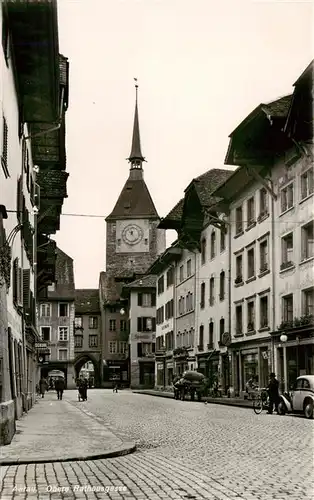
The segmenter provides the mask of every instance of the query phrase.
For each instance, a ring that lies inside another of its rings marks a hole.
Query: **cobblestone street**
[[[215,499],[224,500],[236,498],[269,500],[300,499],[313,499],[313,422],[300,417],[261,414],[256,416],[252,410],[211,404],[184,402],[138,394],[125,391],[114,394],[108,390],[90,390],[88,402],[78,403],[76,391],[66,391],[65,398],[97,421],[105,423],[122,439],[137,442],[137,451],[131,455],[110,459],[81,462],[66,462],[2,467],[2,499],[94,498],[127,499]]]

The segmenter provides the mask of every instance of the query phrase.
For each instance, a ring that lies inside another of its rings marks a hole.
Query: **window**
[[[255,263],[254,248],[252,248],[247,252],[248,264],[248,279],[249,279],[255,276]]]
[[[311,221],[311,222],[301,228],[301,242],[302,260],[308,259],[314,256],[314,221]]]
[[[66,361],[68,358],[68,353],[67,349],[59,349],[58,353],[58,357],[59,361]]]
[[[255,221],[255,201],[254,197],[251,197],[247,202],[247,226],[248,226],[252,225]]]
[[[283,322],[288,322],[293,321],[293,294],[290,294],[282,298],[282,318]]]
[[[49,325],[48,327],[41,326],[41,339],[44,341],[50,341],[50,329]]]
[[[242,206],[236,208],[236,235],[240,234],[243,230],[243,213]]]
[[[294,202],[293,197],[294,199],[293,188],[293,183],[292,183],[287,186],[281,190],[281,213],[282,213],[293,207]]]
[[[122,319],[120,321],[120,332],[126,332],[127,330],[127,321]]]
[[[50,317],[51,315],[51,304],[47,303],[49,304],[40,304],[40,316],[43,317]]]
[[[302,200],[314,193],[313,171],[312,167],[310,169],[306,171],[302,176],[301,174],[301,200]]]
[[[192,273],[191,270],[191,260],[190,258],[187,262],[187,277],[190,277]]]
[[[60,327],[59,325],[59,341],[68,341],[68,327]]]
[[[216,235],[215,231],[212,231],[211,236],[211,243],[210,254],[210,258],[213,259],[215,258],[216,250]]]
[[[221,318],[219,324],[219,329],[220,341],[222,341],[222,337],[225,331],[225,319],[223,318]]]
[[[98,327],[98,317],[92,316],[90,316],[89,319],[89,328],[92,329],[97,329]]]
[[[200,325],[199,330],[199,349],[203,349],[204,345],[204,325]]]
[[[74,327],[77,329],[82,329],[83,327],[83,318],[79,316],[76,316],[74,320]]]
[[[236,333],[237,335],[241,335],[243,332],[243,318],[242,309],[242,305],[238,305],[237,307],[236,305]]]
[[[166,320],[173,317],[174,307],[174,303],[172,298],[171,300],[166,303],[165,308],[165,318]]]
[[[98,345],[98,336],[96,335],[89,335],[89,347],[97,347]]]
[[[180,297],[178,301],[178,307],[179,315],[183,315],[185,312],[185,299],[184,297]]]
[[[138,293],[138,306],[147,307],[151,307],[155,305],[155,295],[153,298],[153,294],[149,293]]]
[[[223,270],[220,274],[220,284],[219,297],[221,301],[224,300],[225,294],[225,273]]]
[[[283,269],[289,267],[293,265],[293,233],[288,234],[282,238],[281,243],[282,241],[282,260],[281,269]]]
[[[314,316],[314,288],[309,288],[311,289],[305,290],[302,293],[302,306],[303,312],[302,310],[303,315],[310,316]]]
[[[215,278],[213,277],[210,278],[210,282],[209,299],[210,305],[212,305],[214,304],[215,292]]]
[[[236,258],[236,276],[235,283],[238,284],[243,282],[243,257],[242,255],[238,255]]]
[[[209,343],[208,348],[212,348],[213,346],[214,329],[214,323],[212,320],[209,324]]]
[[[68,315],[68,304],[66,303],[59,303],[59,317],[67,317]]]
[[[248,320],[247,331],[253,331],[255,328],[255,305],[254,301],[249,301],[247,304],[247,318]]]
[[[183,265],[181,265],[179,271],[179,279],[181,283],[184,279],[184,269]]]
[[[227,230],[226,226],[222,226],[220,232],[220,252],[223,252],[225,250],[226,246],[226,238]]]
[[[268,327],[268,322],[269,322],[268,318],[269,314],[268,309],[268,296],[264,296],[260,298],[260,328],[264,328]]]
[[[127,342],[125,341],[120,341],[119,344],[119,353],[121,354],[125,354],[127,350]]]
[[[161,307],[157,309],[156,314],[156,320],[157,324],[162,324],[164,321],[164,306],[161,306]]]
[[[262,273],[268,270],[269,266],[268,259],[268,241],[266,240],[262,240],[264,241],[260,242],[260,273]]]
[[[116,331],[116,319],[110,319],[109,322],[109,331]]]
[[[75,348],[82,348],[83,346],[83,336],[81,335],[75,335],[74,340],[75,344],[74,345]]]
[[[259,209],[260,209],[259,213],[259,217],[261,218],[266,215],[268,214],[268,194],[266,189],[264,188],[262,188],[259,193]]]
[[[206,239],[204,238],[202,238],[201,243],[201,263],[204,264],[205,264],[206,260]]]
[[[109,347],[109,353],[112,354],[116,354],[117,352],[117,342],[115,341],[109,341],[108,345]]]
[[[138,317],[137,320],[137,331],[140,332],[148,332],[155,331],[156,329],[156,319],[152,317]]]
[[[205,283],[201,283],[201,296],[200,307],[203,308],[205,307]]]
[[[174,268],[172,267],[170,268],[169,268],[166,275],[167,287],[168,287],[174,284]]]
[[[160,294],[164,292],[164,275],[163,275],[158,279],[157,286],[158,294]]]
[[[189,291],[186,297],[186,312],[190,312],[191,311],[194,309],[193,298],[193,294],[190,292]]]
[[[5,178],[9,178],[8,161],[8,128],[6,119],[3,116],[3,125],[2,146],[2,151],[1,162]]]

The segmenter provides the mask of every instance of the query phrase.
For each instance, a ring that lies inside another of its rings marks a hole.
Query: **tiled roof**
[[[143,178],[137,178],[135,179],[129,178],[125,184],[121,192],[117,202],[112,212],[107,218],[106,220],[118,218],[129,218],[142,216],[145,217],[151,217],[158,218],[158,214],[146,184]]]
[[[73,267],[73,259],[64,252],[59,248],[57,246],[56,251],[56,267],[55,276],[56,280],[55,285],[55,291],[48,291],[48,298],[55,299],[59,298],[73,300],[75,296],[74,270]]]
[[[99,290],[97,289],[75,289],[75,310],[76,314],[95,313],[100,313]]]
[[[66,86],[68,82],[68,58],[67,58],[61,54],[59,54],[59,60],[60,80],[60,84]]]
[[[201,203],[204,206],[208,206],[213,205],[214,201],[212,194],[217,188],[221,184],[227,180],[234,171],[223,169],[211,169],[198,177],[192,181],[195,186],[197,192]]]
[[[169,220],[181,220],[182,215],[183,211],[184,199],[183,197],[172,209],[165,218]]]
[[[123,287],[123,282],[116,282],[114,275],[109,275],[105,272],[100,272],[100,278],[99,283],[101,299],[104,304],[108,304],[120,301],[121,292]]]
[[[130,283],[126,285],[124,285],[124,288],[155,288],[156,284],[156,276],[154,275],[147,275]]]
[[[287,116],[288,112],[291,102],[292,98],[292,94],[285,96],[269,103],[265,104],[261,103],[261,108],[265,113],[271,117],[280,117],[284,118]]]

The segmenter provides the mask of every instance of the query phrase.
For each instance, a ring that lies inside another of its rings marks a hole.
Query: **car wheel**
[[[278,405],[278,414],[281,415],[285,415],[287,411],[285,404],[283,401],[280,401]]]
[[[309,400],[307,400],[304,405],[304,414],[307,419],[312,419],[313,417],[313,401]]]

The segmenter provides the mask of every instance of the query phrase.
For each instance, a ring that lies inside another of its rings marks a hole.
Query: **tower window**
[[[144,242],[145,240],[145,245],[148,245],[148,239],[146,237],[145,239]]]
[[[120,246],[121,244],[121,239],[117,239],[117,245]]]

